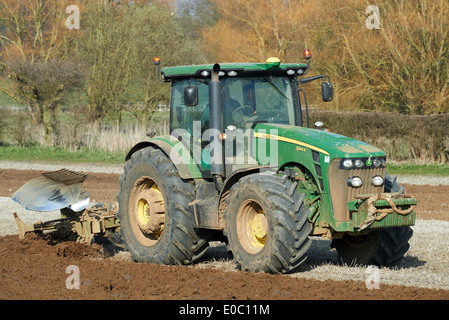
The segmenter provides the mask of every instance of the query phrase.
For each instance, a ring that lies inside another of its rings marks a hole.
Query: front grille
[[[373,194],[383,192],[383,187],[376,187],[372,185],[372,177],[378,175],[385,177],[385,167],[344,170],[340,168],[340,159],[334,159],[331,163],[328,170],[329,188],[334,216],[337,221],[348,221],[351,219],[349,209],[348,211],[347,203],[354,200],[356,195],[363,194]],[[359,176],[363,181],[362,187],[357,188],[349,187],[347,183],[349,177]]]

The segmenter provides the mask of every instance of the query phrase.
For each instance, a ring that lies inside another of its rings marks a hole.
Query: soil
[[[364,282],[303,279],[280,275],[273,275],[235,271],[228,271],[212,268],[200,268],[193,266],[164,266],[152,264],[143,264],[112,259],[107,256],[99,245],[84,245],[58,238],[55,233],[41,235],[28,233],[25,239],[21,240],[15,235],[0,237],[0,299],[35,299],[39,300],[56,299],[72,300],[81,299],[103,299],[196,300],[294,300],[298,299],[389,300],[449,300],[449,291],[405,286],[382,285],[381,290],[369,290]],[[426,208],[419,211],[418,219],[449,220],[449,186],[424,186],[408,185],[405,190],[417,197],[420,208]],[[115,202],[115,196],[118,189],[118,174],[109,174],[89,173],[87,180],[83,184],[83,188],[91,192],[91,200],[97,202]],[[0,197],[8,197],[28,180],[40,176],[42,171],[12,170],[0,170]],[[66,285],[73,272],[66,268],[73,265],[80,269],[80,288],[69,290]]]

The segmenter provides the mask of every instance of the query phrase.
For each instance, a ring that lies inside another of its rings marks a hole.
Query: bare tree
[[[81,87],[84,83],[84,73],[81,65],[70,61],[66,61],[59,59],[53,59],[46,61],[35,61],[32,65],[27,61],[19,60],[8,63],[8,69],[16,84],[15,90],[23,97],[27,100],[29,106],[32,108],[33,114],[39,117],[39,122],[43,124],[43,129],[42,134],[46,145],[53,146],[56,140],[56,128],[58,116],[67,93],[73,90]]]
[[[132,5],[122,4],[118,5],[114,2],[106,1],[97,1],[89,3],[86,7],[86,12],[83,16],[82,35],[77,42],[77,57],[86,63],[89,69],[89,76],[87,90],[87,115],[90,122],[98,126],[105,117],[115,123],[118,129],[124,111],[130,112],[138,118],[141,125],[145,125],[152,115],[157,104],[167,99],[170,87],[158,82],[155,69],[152,62],[154,56],[159,55],[163,60],[165,65],[180,63],[201,62],[203,58],[201,51],[194,43],[185,37],[185,33],[176,20],[169,6],[164,2],[154,2],[150,5],[147,1],[135,1]]]
[[[56,56],[60,56],[64,45],[74,37],[76,37],[76,33],[68,31],[65,26],[66,12],[66,7],[70,4],[75,4],[82,7],[78,0],[5,0],[0,1],[0,21],[3,26],[0,35],[0,42],[2,45],[1,57],[3,61],[21,59],[32,64],[35,60],[46,61]]]
[[[161,58],[163,62],[163,66],[197,64],[204,62],[204,56],[201,49],[201,45],[185,36],[185,30],[183,30],[181,25],[173,16],[170,10],[160,6],[154,5],[151,6],[143,5],[139,7],[135,6],[133,11],[128,17],[136,21],[132,36],[134,40],[133,45],[131,64],[132,72],[132,83],[128,86],[127,95],[127,100],[130,104],[128,110],[134,114],[140,122],[141,126],[145,126],[152,116],[156,107],[160,103],[164,103],[169,104],[169,98],[170,86],[166,84],[159,82],[155,67],[153,64],[153,58],[157,56]]]
[[[208,51],[224,60],[264,61],[271,56],[276,56],[284,61],[297,38],[302,25],[301,12],[304,0],[229,0],[227,1],[215,1],[218,11],[221,16],[217,24],[204,30],[204,40],[208,45]]]
[[[36,62],[46,62],[52,59],[57,59],[64,58],[66,53],[64,49],[67,43],[76,36],[76,33],[68,32],[65,26],[65,10],[69,0],[23,0],[19,1],[13,0],[2,0],[0,3],[0,24],[2,28],[0,31],[0,65],[3,69],[4,73],[15,81],[7,82],[10,86],[4,85],[0,87],[0,91],[5,93],[18,102],[29,106],[34,123],[39,124],[42,120],[39,109],[29,102],[34,100],[27,90],[21,90],[23,83],[17,81],[22,78],[20,75],[14,74],[13,70],[8,70],[8,66],[16,66],[19,60],[26,64],[32,65]],[[69,2],[79,4],[77,0]]]

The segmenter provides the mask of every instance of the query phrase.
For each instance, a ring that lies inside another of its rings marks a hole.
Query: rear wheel
[[[208,249],[207,235],[195,229],[193,212],[188,204],[193,201],[194,187],[190,182],[182,179],[168,157],[161,150],[150,147],[137,151],[125,165],[124,172],[119,180],[120,188],[117,198],[119,205],[119,211],[118,215],[121,225],[121,230],[126,249],[130,251],[133,258],[137,261],[164,264],[189,264],[200,258]]]
[[[312,230],[312,226],[308,219],[309,208],[303,203],[304,195],[299,194],[295,183],[291,183],[286,176],[252,174],[241,179],[237,184],[232,187],[230,195],[226,199],[227,207],[224,213],[226,224],[224,232],[228,239],[228,250],[232,252],[235,261],[243,270],[273,273],[287,273],[293,271],[307,258],[306,254],[311,244],[309,236]]]

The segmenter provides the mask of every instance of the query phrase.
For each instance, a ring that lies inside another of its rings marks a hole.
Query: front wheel
[[[304,195],[299,194],[295,183],[290,182],[287,176],[253,174],[244,177],[232,187],[230,195],[226,199],[227,206],[223,216],[226,222],[224,233],[228,239],[228,250],[232,252],[235,262],[244,270],[257,272],[280,273],[288,273],[294,271],[307,257],[307,252],[311,244],[309,236],[312,230],[312,226],[308,219],[309,208],[303,203]]]
[[[340,261],[349,265],[359,264],[366,265],[391,266],[398,263],[409,249],[409,241],[413,234],[413,230],[408,226],[395,227],[377,231],[372,231],[366,235],[355,236],[346,234],[342,239],[334,239],[331,246],[337,250]],[[386,175],[385,186],[385,192],[390,193],[394,192],[403,193],[405,188],[399,185],[396,180],[396,176],[392,176]]]
[[[357,236],[346,235],[341,239],[337,239],[333,240],[332,245],[337,251],[341,261],[349,265],[354,265],[358,264],[365,265],[390,266],[397,264],[403,257],[409,248],[409,241],[413,233],[412,229],[408,226],[383,229],[379,231],[371,231],[370,234]]]

